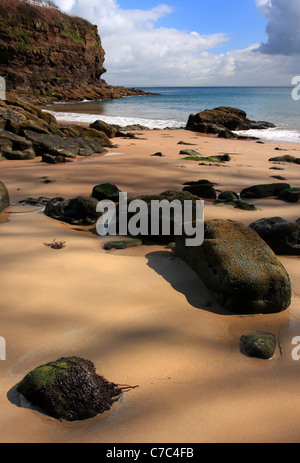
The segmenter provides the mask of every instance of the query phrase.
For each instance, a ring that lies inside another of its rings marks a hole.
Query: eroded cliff
[[[104,65],[105,53],[103,49],[97,27],[84,19],[66,14],[55,8],[44,7],[18,0],[0,0],[0,75],[6,79],[7,90],[14,91],[33,100],[45,99],[53,101],[76,101],[85,99],[114,98],[119,98],[127,95],[142,94],[139,90],[110,86],[101,77],[106,71]]]

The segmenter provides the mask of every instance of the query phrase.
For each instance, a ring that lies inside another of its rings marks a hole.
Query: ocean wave
[[[283,142],[300,143],[300,133],[294,130],[283,129],[277,128],[271,128],[269,129],[256,130],[238,131],[235,132],[236,134],[241,135],[260,138],[261,140],[279,142]]]
[[[185,122],[181,122],[174,120],[164,120],[160,119],[156,120],[152,119],[140,118],[125,117],[109,116],[91,114],[75,113],[48,111],[46,111],[55,116],[58,121],[75,122],[89,123],[90,124],[97,120],[101,120],[109,124],[117,125],[121,127],[125,127],[129,125],[139,124],[146,127],[150,129],[178,128],[184,127],[186,124]]]

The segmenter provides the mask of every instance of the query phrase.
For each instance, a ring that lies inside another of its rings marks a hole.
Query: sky
[[[300,74],[300,0],[195,0],[167,0],[163,2],[152,0],[88,0],[55,0],[62,10],[82,17],[97,25],[106,54],[105,65],[107,72],[103,77],[109,84],[137,87],[154,86],[228,86],[232,85],[247,86],[291,85],[293,77]]]

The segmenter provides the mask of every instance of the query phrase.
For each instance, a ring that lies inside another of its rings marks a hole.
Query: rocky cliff
[[[35,101],[76,101],[86,99],[99,99],[118,98],[129,95],[142,94],[140,90],[109,86],[101,77],[106,71],[104,65],[105,53],[102,47],[97,27],[82,18],[76,17],[63,13],[55,8],[44,7],[18,0],[0,0],[0,75],[6,78],[7,91],[16,91],[23,96]]]

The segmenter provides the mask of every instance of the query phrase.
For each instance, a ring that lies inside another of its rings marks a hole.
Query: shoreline
[[[134,118],[130,116],[125,117],[119,116],[107,116],[104,114],[93,114],[93,112],[86,112],[82,113],[78,112],[73,113],[61,111],[55,111],[52,105],[49,107],[43,107],[42,110],[48,112],[54,116],[60,124],[71,124],[88,126],[98,119],[113,125],[117,125],[121,128],[132,125],[138,125],[143,126],[149,130],[185,130],[186,122],[171,120],[139,118]],[[293,129],[284,128],[276,125],[274,128],[266,129],[248,130],[234,131],[237,135],[259,140],[264,143],[279,143],[296,144],[300,143],[300,133]],[[278,136],[278,139],[269,135],[273,132]],[[297,139],[292,137],[298,135]],[[88,116],[89,120],[83,120],[87,118]]]
[[[12,205],[0,215],[6,221],[0,224],[2,275],[2,318],[0,335],[7,341],[7,360],[0,363],[2,378],[0,396],[2,432],[1,442],[110,443],[299,442],[299,426],[300,396],[296,394],[300,367],[292,358],[292,337],[300,335],[299,257],[278,256],[292,277],[293,299],[290,309],[280,314],[249,316],[232,315],[220,310],[196,275],[165,246],[156,245],[117,251],[104,251],[101,246],[106,239],[91,233],[90,227],[76,227],[51,219],[40,212],[42,208],[19,206],[18,202],[24,198],[89,196],[96,184],[110,182],[132,195],[160,193],[168,189],[182,189],[185,182],[206,179],[216,183],[216,190],[240,190],[251,185],[276,182],[269,158],[275,155],[278,142],[260,144],[247,140],[227,140],[178,129],[140,131],[136,139],[115,138],[111,141],[119,147],[108,149],[108,153],[124,153],[116,156],[96,155],[57,165],[42,164],[39,157],[31,161],[2,161],[0,178],[9,190]],[[13,388],[33,367],[69,355],[76,355],[93,361],[99,374],[116,383],[140,385],[137,389],[127,392],[108,414],[83,422],[68,423],[60,422],[19,404]],[[249,201],[257,206],[257,211],[243,211],[227,205],[214,205],[212,201],[205,201],[205,217],[237,220],[247,225],[263,217],[279,216],[292,220],[300,218],[299,205],[267,198]],[[266,362],[242,356],[239,349],[240,336],[255,331],[267,331],[276,334],[279,343],[274,358]],[[220,165],[202,166],[196,161],[184,160],[179,150],[190,147],[205,156],[229,153],[232,161]],[[280,172],[293,187],[299,186],[299,166],[286,163],[277,166],[286,170]],[[63,250],[53,250],[43,244],[55,239],[67,242]],[[300,145],[280,144],[288,153],[300,157]],[[195,145],[185,147],[177,144],[180,140]],[[47,177],[52,183],[42,183],[42,177]],[[164,157],[152,157],[158,150]]]

